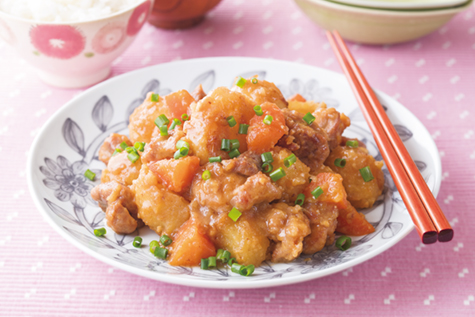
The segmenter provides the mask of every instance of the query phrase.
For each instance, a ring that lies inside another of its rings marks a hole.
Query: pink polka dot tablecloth
[[[475,9],[472,7],[429,36],[404,44],[388,46],[368,46],[349,43],[349,47],[372,85],[397,99],[417,116],[427,128],[438,146],[442,162],[443,179],[438,201],[455,231],[454,241],[425,246],[414,231],[388,251],[360,265],[327,277],[289,286],[244,290],[215,290],[173,285],[150,280],[121,271],[90,257],[67,242],[49,226],[36,209],[28,191],[25,176],[28,151],[35,136],[46,120],[74,96],[84,91],[53,88],[40,82],[33,68],[20,59],[6,43],[0,42],[0,214],[0,316],[274,316],[351,316],[475,316],[475,254],[471,242],[475,220]],[[113,76],[144,67],[180,59],[216,56],[250,56],[294,61],[341,72],[322,29],[314,25],[291,0],[224,0],[201,25],[189,30],[165,31],[146,24],[131,47],[113,63]]]

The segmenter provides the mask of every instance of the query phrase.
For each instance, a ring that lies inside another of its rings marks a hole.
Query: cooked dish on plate
[[[149,244],[150,250],[157,257],[168,260],[170,265],[210,268],[219,264],[220,260],[247,275],[264,261],[290,262],[302,254],[312,254],[335,242],[335,232],[352,236],[366,235],[374,231],[373,227],[356,208],[368,208],[373,206],[384,186],[383,161],[377,161],[370,155],[361,141],[341,136],[350,123],[349,117],[322,103],[306,100],[298,94],[286,100],[273,83],[253,77],[248,79],[238,78],[233,88],[220,87],[206,94],[199,85],[191,94],[183,89],[163,97],[151,92],[130,117],[129,135],[111,134],[100,148],[98,156],[107,166],[102,172],[101,183],[91,191],[92,197],[106,213],[107,225],[118,234],[131,234],[144,225],[155,231],[162,238]],[[337,245],[344,250],[349,247],[349,238],[344,236]],[[142,238],[136,237],[133,246],[140,247]],[[95,178],[89,170],[85,176]]]

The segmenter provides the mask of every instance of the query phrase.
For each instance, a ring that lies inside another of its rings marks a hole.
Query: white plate
[[[246,77],[256,74],[261,78],[276,83],[286,97],[298,92],[309,100],[323,101],[348,115],[353,122],[346,135],[364,139],[372,155],[381,158],[344,76],[337,73],[305,65],[281,61],[252,58],[225,57],[188,60],[159,65],[142,69],[119,76],[91,88],[69,102],[48,120],[34,141],[28,161],[28,184],[36,205],[48,222],[66,239],[85,252],[104,262],[135,274],[166,282],[193,286],[215,288],[252,288],[273,286],[301,282],[335,273],[363,262],[390,248],[410,232],[414,226],[386,169],[386,184],[383,194],[372,209],[364,211],[369,221],[373,223],[376,229],[375,233],[362,237],[355,237],[352,247],[344,253],[331,246],[311,256],[303,256],[288,264],[277,264],[265,263],[250,277],[242,277],[226,269],[204,271],[198,268],[173,267],[151,255],[146,246],[137,251],[130,243],[136,234],[124,236],[116,234],[109,228],[106,237],[98,238],[93,235],[93,228],[105,226],[104,214],[89,197],[89,191],[94,185],[82,176],[86,169],[104,169],[103,163],[97,160],[97,151],[103,140],[112,132],[127,133],[127,122],[129,114],[140,104],[146,93],[152,90],[162,95],[183,88],[191,90],[201,82],[205,91],[221,86],[230,86],[234,77],[238,75]],[[429,133],[415,116],[396,101],[383,93],[377,92],[379,97],[432,191],[437,195],[441,181],[441,164],[437,149]],[[139,231],[146,244],[158,236],[150,230],[145,227]]]
[[[434,9],[447,8],[461,5],[467,2],[469,0],[330,0],[330,1],[357,6],[360,6],[372,8],[391,9],[406,10],[429,9]]]

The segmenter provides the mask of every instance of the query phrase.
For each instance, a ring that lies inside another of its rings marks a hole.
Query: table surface
[[[213,315],[248,316],[353,315],[442,315],[462,316],[475,315],[475,254],[470,243],[470,225],[475,223],[475,106],[475,6],[433,34],[413,42],[390,46],[367,46],[350,43],[351,50],[372,85],[397,99],[417,116],[427,128],[437,144],[442,159],[443,179],[438,201],[455,231],[453,242],[424,246],[414,231],[390,250],[362,264],[341,273],[296,285],[254,290],[212,290],[173,285],[150,280],[115,269],[81,252],[57,234],[45,221],[35,207],[28,191],[25,174],[28,151],[35,136],[46,120],[68,101],[83,90],[68,90],[53,88],[40,82],[34,71],[25,61],[18,59],[12,49],[0,41],[0,186],[0,316],[122,316],[175,315],[198,316]],[[322,29],[315,26],[291,0],[254,0],[252,6],[242,0],[225,0],[197,28],[181,31],[164,31],[147,24],[129,49],[114,62],[112,77],[139,68],[179,59],[214,56],[252,56],[294,61],[339,71],[339,67]]]

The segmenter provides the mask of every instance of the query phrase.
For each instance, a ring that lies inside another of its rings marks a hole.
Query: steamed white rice
[[[48,22],[76,22],[90,20],[105,17],[133,6],[144,0],[0,0],[0,10],[12,15],[23,18],[32,20]]]

